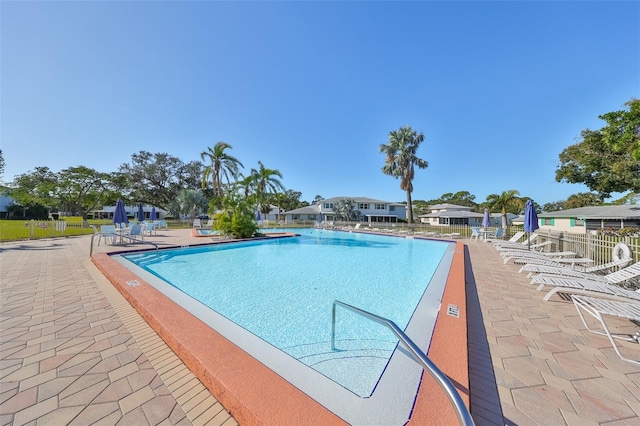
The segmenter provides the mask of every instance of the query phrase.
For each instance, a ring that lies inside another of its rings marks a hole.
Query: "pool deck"
[[[89,260],[89,236],[0,244],[0,361],[0,425],[68,424],[205,425],[233,425],[238,423],[185,366]],[[503,265],[495,249],[481,241],[465,240],[468,252],[467,289],[467,313],[469,322],[470,392],[471,413],[477,425],[492,424],[544,425],[640,424],[640,367],[621,361],[605,337],[595,335],[585,330],[573,305],[558,295],[546,302],[514,264]],[[146,239],[162,246],[194,245],[203,241],[190,237],[190,230],[166,230]],[[620,341],[623,353],[638,359],[640,345]],[[102,245],[94,248],[94,253],[121,251],[122,247]],[[622,319],[617,322],[623,331],[636,330],[632,323]]]

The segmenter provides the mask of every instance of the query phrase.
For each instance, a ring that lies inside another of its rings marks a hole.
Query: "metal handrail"
[[[159,252],[159,248],[157,244],[148,241],[138,240],[131,237],[125,236],[127,235],[123,235],[119,237],[121,237],[128,238],[135,241],[140,243],[152,245],[154,248],[155,246],[156,254],[160,253]],[[91,235],[90,252],[90,257],[92,256],[94,239],[96,235],[106,235],[102,233],[95,233]]]
[[[453,405],[461,425],[473,426],[474,422],[468,409],[454,386],[448,378],[416,345],[393,321],[337,300],[334,300],[332,307],[332,326],[331,349],[335,351],[335,327],[336,305],[339,305],[356,313],[366,318],[385,326],[391,330],[396,336],[407,348],[413,357],[436,381],[443,389],[445,393]]]

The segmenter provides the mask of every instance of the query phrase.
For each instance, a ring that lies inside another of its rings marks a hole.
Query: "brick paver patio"
[[[211,395],[89,261],[89,236],[0,244],[0,425],[77,425],[236,424],[233,418]],[[595,335],[585,330],[572,303],[556,295],[547,303],[515,265],[504,265],[494,249],[481,241],[468,241],[469,262],[468,289],[471,411],[476,424],[559,425],[635,425],[640,424],[640,367],[620,361],[606,337]],[[195,244],[187,230],[166,230],[148,239],[162,245]],[[621,341],[622,352],[637,359],[640,345]],[[637,326],[621,318],[617,323],[622,331],[635,332]],[[101,245],[94,252],[113,251],[114,247]]]

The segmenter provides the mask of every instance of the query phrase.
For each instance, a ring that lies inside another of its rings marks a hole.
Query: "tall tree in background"
[[[507,229],[507,211],[515,214],[520,212],[524,206],[524,201],[519,196],[519,191],[515,190],[503,191],[501,194],[491,194],[487,196],[487,203],[489,206],[490,211],[500,210],[502,217],[502,228]]]
[[[564,203],[564,208],[567,209],[579,208],[581,207],[603,205],[602,201],[598,195],[596,194],[585,192],[587,193],[579,193],[570,195]]]
[[[418,133],[409,126],[405,126],[389,133],[389,143],[379,145],[379,151],[385,154],[385,164],[382,168],[383,173],[400,179],[400,188],[406,191],[408,223],[413,223],[413,209],[411,195],[413,191],[413,181],[415,173],[415,167],[423,169],[428,168],[428,161],[417,157],[417,151],[424,138],[422,132]]]
[[[109,175],[84,166],[66,168],[58,173],[53,173],[46,167],[37,167],[33,172],[22,174],[16,177],[12,188],[8,191],[10,196],[16,200],[19,204],[26,207],[38,204],[51,208],[57,208],[80,215],[86,220],[89,212],[97,208],[115,201],[117,195]]]
[[[607,113],[598,117],[606,121],[607,125],[601,129],[594,131],[587,129],[581,132],[582,141],[566,148],[560,153],[559,157],[561,164],[556,170],[556,182],[583,183],[591,190],[598,193],[600,200],[607,198],[614,192],[640,192],[640,100],[633,99],[625,104],[630,109]]]
[[[119,168],[119,172],[127,178],[126,185],[131,191],[127,198],[132,202],[141,202],[153,205],[168,210],[183,189],[199,189],[202,171],[202,164],[197,161],[186,164],[181,160],[166,153],[159,153],[153,154],[146,151],[133,154],[131,163],[122,164]]]
[[[256,202],[258,206],[262,206],[265,202],[266,197],[270,194],[275,194],[279,191],[283,191],[285,190],[284,186],[279,179],[282,179],[282,175],[280,171],[276,169],[265,168],[262,162],[258,161],[259,169],[252,169],[250,176],[254,186],[256,198]]]
[[[223,199],[225,180],[227,185],[231,182],[231,179],[236,180],[240,177],[240,168],[244,168],[243,164],[238,160],[226,151],[232,149],[232,146],[225,142],[221,141],[215,144],[213,148],[210,147],[205,151],[201,153],[201,159],[209,164],[205,166],[202,176],[202,188],[206,187],[210,178],[214,198],[219,200]]]
[[[0,178],[1,180],[4,174],[5,165],[5,161],[3,155],[2,149],[0,149]]]

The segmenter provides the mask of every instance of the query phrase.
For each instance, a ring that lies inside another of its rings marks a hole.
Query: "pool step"
[[[143,253],[145,254],[131,255],[127,256],[127,259],[131,261],[140,266],[143,266],[152,264],[167,260],[174,256],[167,253],[162,254],[150,253]]]
[[[359,340],[336,341],[336,350],[332,351],[330,342],[322,342],[287,348],[287,352],[305,364],[362,397],[370,396],[392,353],[396,346],[397,342],[374,340],[363,341]]]
[[[312,367],[316,365],[335,360],[362,359],[370,358],[375,359],[382,359],[386,362],[395,348],[397,342],[379,341],[374,340],[360,341],[347,340],[345,341],[336,341],[336,350],[331,350],[330,342],[322,342],[311,344],[300,345],[286,349],[287,353],[304,363]]]

